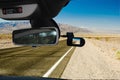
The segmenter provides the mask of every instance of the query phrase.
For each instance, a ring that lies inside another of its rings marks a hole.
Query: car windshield
[[[12,31],[15,30],[26,28],[30,28],[31,27],[30,22],[26,20],[18,21],[14,20],[14,21],[0,19],[0,75],[3,76],[27,76],[56,78],[65,79],[120,79],[120,0],[70,0],[70,2],[67,6],[62,9],[58,16],[57,16],[53,19],[58,23],[61,33],[61,35],[66,35],[67,32],[73,32],[75,37],[85,38],[85,45],[81,47],[76,46],[67,46],[67,38],[63,37],[60,37],[59,42],[57,45],[53,46],[40,46],[40,47],[22,46],[13,44],[12,39]],[[74,38],[74,39],[73,43],[78,42],[80,38]]]

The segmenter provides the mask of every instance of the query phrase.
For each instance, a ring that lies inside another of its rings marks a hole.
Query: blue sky
[[[62,23],[73,25],[79,27],[83,27],[93,29],[99,29],[97,30],[102,29],[100,30],[107,29],[116,29],[114,30],[119,29],[120,31],[120,0],[71,0],[71,1],[68,6],[64,8],[61,12],[55,19],[57,22]]]
[[[102,30],[106,29],[110,30],[109,29],[119,30],[118,29],[120,30],[120,0],[71,0],[71,2],[64,8],[63,9],[59,14],[56,18],[55,16],[55,20],[59,23],[69,24],[77,27],[83,27],[85,28]],[[2,21],[4,21],[0,19],[0,23]]]

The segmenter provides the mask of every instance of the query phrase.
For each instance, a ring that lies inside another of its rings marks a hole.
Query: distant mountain
[[[73,26],[66,24],[60,24],[59,22],[58,26],[59,24],[60,29],[63,34],[66,34],[66,32],[70,32],[79,33],[91,33],[93,32],[85,28],[81,28]]]
[[[30,26],[29,22],[4,22],[0,23],[0,33],[12,33],[13,30],[21,29],[26,28],[30,28]]]
[[[12,33],[13,30],[26,28],[30,28],[31,27],[30,23],[26,21],[27,22],[4,22],[0,23],[0,33]],[[59,26],[62,34],[66,34],[66,32],[71,32],[78,33],[76,32],[83,33],[90,33],[92,32],[84,28],[80,28],[66,24],[62,24],[58,23]]]
[[[10,27],[8,26],[14,27],[24,25],[28,25],[30,23],[27,21],[23,21],[25,22],[0,22],[0,28],[3,27],[7,27],[5,26]]]

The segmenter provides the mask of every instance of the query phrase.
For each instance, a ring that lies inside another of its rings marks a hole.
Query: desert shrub
[[[116,54],[116,56],[119,60],[120,58],[120,51],[117,51]]]
[[[96,40],[100,40],[102,38],[99,37],[95,37]]]
[[[104,39],[107,41],[109,41],[109,38],[107,37]]]
[[[0,39],[12,39],[12,34],[0,34]]]
[[[113,47],[112,50],[114,51],[118,51],[116,50],[118,49]]]
[[[92,39],[92,37],[91,37],[87,37],[85,38]]]

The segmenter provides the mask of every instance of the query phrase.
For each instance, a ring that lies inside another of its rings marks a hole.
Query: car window
[[[53,46],[39,46],[41,47],[22,46],[13,44],[12,39],[12,31],[15,30],[26,28],[31,28],[30,21],[26,20],[19,20],[21,21],[15,20],[13,21],[0,19],[0,75],[3,76],[15,76],[48,77],[52,78],[69,79],[120,79],[120,25],[120,0],[71,0],[69,4],[61,10],[61,11],[58,16],[57,15],[54,19],[57,23],[60,29],[61,33],[61,35],[66,35],[67,32],[73,32],[75,37],[85,38],[85,45],[82,47],[67,46],[67,38],[61,37],[60,36],[59,42],[57,45]],[[79,41],[78,39],[74,39],[73,43],[78,43]]]

